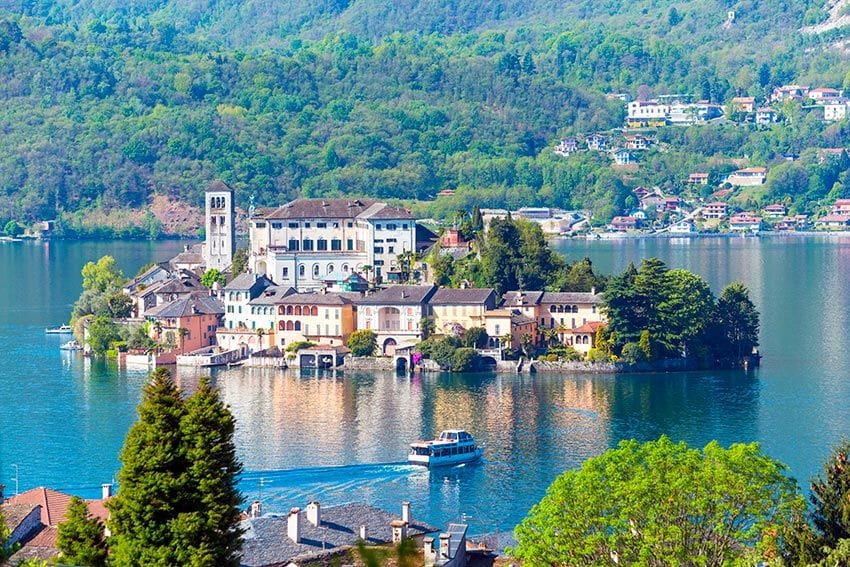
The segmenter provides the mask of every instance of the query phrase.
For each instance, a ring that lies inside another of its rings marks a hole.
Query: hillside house
[[[823,103],[824,119],[825,122],[835,122],[843,120],[847,117],[848,106],[850,106],[850,99],[840,97],[838,98],[825,100]]]
[[[646,150],[651,146],[652,142],[649,138],[638,134],[639,135],[627,136],[624,137],[624,144],[627,150]]]
[[[842,98],[843,92],[839,90],[831,88],[819,87],[809,91],[808,96],[811,99],[817,104],[822,104],[826,102]]]
[[[605,325],[599,321],[592,321],[570,330],[565,333],[566,337],[565,343],[573,348],[581,354],[586,357],[591,349],[596,347],[596,336],[599,328]]]
[[[755,97],[736,97],[731,100],[731,105],[734,111],[742,113],[750,113],[754,112],[755,106]]]
[[[778,116],[775,110],[769,107],[765,107],[764,108],[760,108],[756,111],[755,120],[756,125],[768,125],[777,122]]]
[[[586,143],[588,150],[597,151],[608,151],[610,141],[608,137],[600,134],[593,134],[586,138]]]
[[[615,164],[620,165],[628,165],[633,163],[636,161],[634,155],[625,149],[620,148],[612,150],[611,154],[614,160]]]
[[[626,232],[631,230],[635,230],[640,227],[640,220],[632,216],[615,216],[612,220],[610,227],[614,232]]]
[[[764,207],[763,212],[764,216],[770,219],[780,219],[784,217],[787,213],[787,207],[782,204],[776,203]]]
[[[429,301],[430,310],[434,319],[435,333],[446,335],[454,334],[458,331],[468,329],[472,327],[483,327],[485,323],[484,316],[485,312],[496,308],[497,300],[495,290],[487,288],[449,289],[445,288],[437,291],[432,295]]]
[[[555,146],[554,151],[557,155],[568,156],[579,151],[579,147],[578,142],[576,138],[571,137],[567,138],[562,138],[559,143]]]
[[[738,170],[729,175],[726,181],[733,186],[757,186],[765,183],[767,174],[767,168],[761,167],[753,167]]]
[[[672,224],[669,228],[669,232],[672,234],[688,234],[696,232],[696,230],[693,221],[689,220],[685,220]]]
[[[709,181],[709,174],[707,173],[698,172],[689,174],[688,181],[689,184],[700,185],[708,185]]]
[[[728,208],[728,204],[723,202],[712,202],[706,204],[702,209],[702,217],[708,219],[722,219],[727,216]]]
[[[775,87],[769,98],[770,102],[784,102],[790,100],[801,102],[809,96],[809,87],[797,85],[784,85],[779,87]]]
[[[762,227],[762,219],[750,212],[744,212],[732,216],[729,220],[729,227],[732,232],[758,232]]]
[[[831,214],[821,218],[816,221],[815,225],[817,229],[826,230],[847,230],[850,226],[850,215],[842,214]]]
[[[850,199],[837,199],[833,205],[831,213],[834,215],[850,215]]]

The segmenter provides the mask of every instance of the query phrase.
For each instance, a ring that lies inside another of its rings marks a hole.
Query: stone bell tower
[[[204,249],[204,258],[206,270],[214,268],[223,271],[231,265],[235,248],[235,224],[234,193],[233,189],[223,182],[219,180],[212,183],[205,192],[205,217],[206,239]]]

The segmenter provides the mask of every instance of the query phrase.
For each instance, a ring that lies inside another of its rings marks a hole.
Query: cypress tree
[[[197,391],[186,403],[186,413],[181,422],[189,465],[189,475],[193,489],[192,514],[185,519],[186,530],[181,530],[181,547],[185,556],[182,564],[197,566],[239,566],[243,530],[240,526],[240,506],[243,499],[236,486],[238,476],[243,468],[237,457],[234,441],[235,419],[211,385],[209,377],[202,377]]]
[[[110,545],[113,553],[110,562],[114,566],[168,566],[181,564],[176,543],[180,539],[176,533],[183,525],[181,515],[191,510],[191,487],[187,472],[189,468],[181,423],[186,413],[183,400],[168,371],[162,368],[151,372],[150,381],[144,386],[142,400],[138,409],[139,419],[130,429],[120,456],[122,468],[118,476],[119,492],[107,505],[111,513],[109,524],[112,535]]]
[[[102,567],[106,565],[108,552],[104,535],[104,526],[100,520],[90,515],[86,503],[80,498],[74,495],[69,504],[66,520],[58,525],[57,546],[62,553],[61,562],[65,564],[77,565],[89,567]]]

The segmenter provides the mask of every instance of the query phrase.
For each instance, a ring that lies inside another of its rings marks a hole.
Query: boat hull
[[[409,464],[427,467],[451,466],[461,464],[477,461],[483,456],[483,447],[478,447],[475,452],[463,454],[437,457],[426,455],[408,455],[408,462]]]

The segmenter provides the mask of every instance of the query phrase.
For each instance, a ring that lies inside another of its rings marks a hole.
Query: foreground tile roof
[[[317,527],[308,522],[305,510],[299,513],[301,543],[295,543],[287,535],[287,515],[269,515],[244,521],[242,526],[247,529],[242,550],[242,566],[247,567],[260,567],[284,565],[297,558],[306,558],[333,549],[355,544],[359,538],[359,525],[367,524],[369,544],[380,544],[392,541],[390,522],[401,518],[386,511],[364,504],[355,503],[345,505],[323,508],[321,512],[322,523]],[[408,529],[409,537],[437,532],[437,528],[418,521],[414,519]]]

